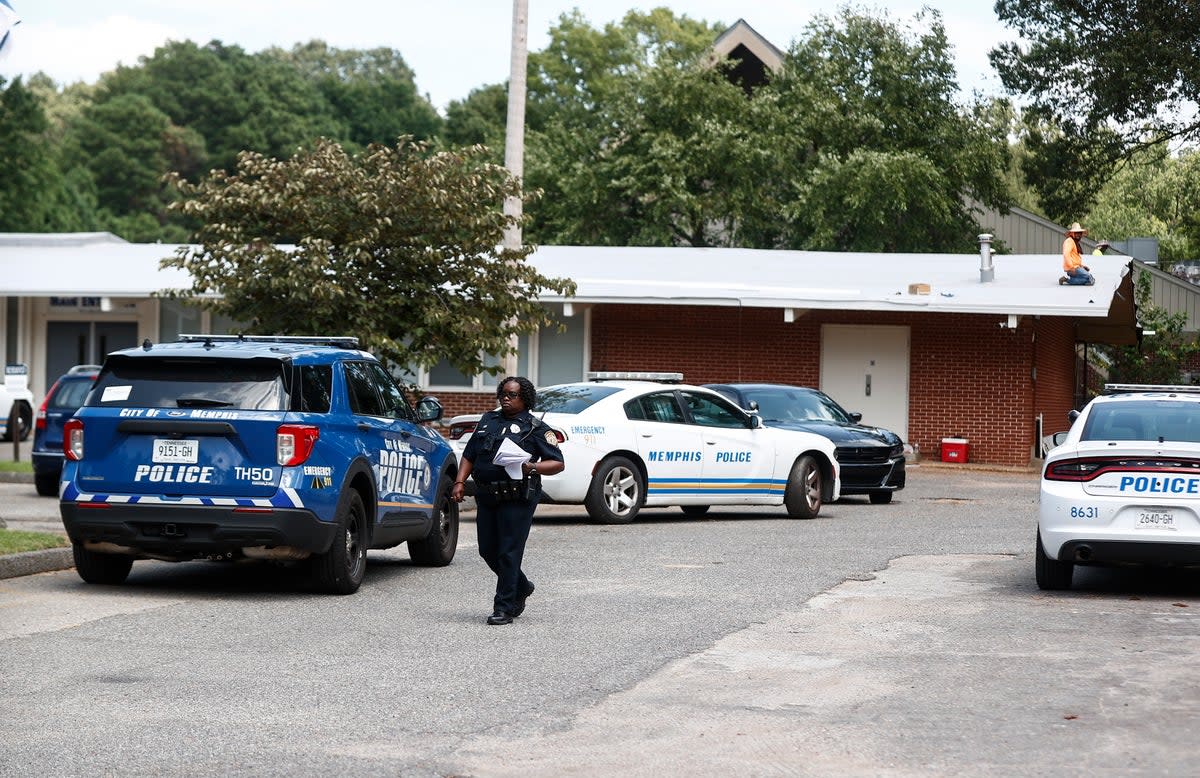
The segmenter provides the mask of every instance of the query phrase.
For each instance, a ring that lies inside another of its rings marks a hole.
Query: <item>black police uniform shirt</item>
[[[526,410],[508,419],[498,409],[483,414],[464,450],[463,458],[473,462],[472,476],[477,482],[486,483],[511,480],[502,466],[494,464],[493,459],[504,438],[508,438],[521,449],[529,453],[534,461],[548,460],[563,461],[563,457],[557,443],[557,438],[551,428]]]

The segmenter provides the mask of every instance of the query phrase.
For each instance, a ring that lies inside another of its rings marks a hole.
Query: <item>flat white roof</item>
[[[1059,286],[1061,259],[1058,255],[993,255],[994,281],[980,282],[980,254],[900,254],[782,251],[744,249],[541,246],[529,258],[543,275],[572,278],[578,286],[574,298],[543,294],[543,302],[703,305],[878,311],[918,310],[928,312],[1105,317],[1130,261],[1122,256],[1085,256],[1096,279],[1094,287]],[[175,255],[176,245],[125,243],[104,234],[27,236],[0,236],[0,295],[33,297],[74,296],[145,297],[157,291],[190,287],[189,276],[181,270],[160,270],[159,260]],[[911,284],[928,284],[929,294],[908,294]]]

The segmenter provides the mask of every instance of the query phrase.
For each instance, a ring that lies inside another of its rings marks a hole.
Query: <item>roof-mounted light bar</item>
[[[616,371],[599,371],[597,372],[588,372],[586,376],[588,381],[628,380],[635,381],[649,381],[663,383],[683,383],[683,374],[678,372],[638,372]]]
[[[178,339],[182,342],[206,342],[213,343],[236,342],[273,342],[299,344],[322,345],[351,349],[357,349],[359,344],[358,338],[351,336],[330,336],[326,337],[314,336],[251,335],[217,335],[195,334],[180,334]]]
[[[1140,384],[1106,383],[1104,387],[1104,394],[1127,392],[1150,392],[1173,393],[1200,393],[1200,385],[1160,385]]]

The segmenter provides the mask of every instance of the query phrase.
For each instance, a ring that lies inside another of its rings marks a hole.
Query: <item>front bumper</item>
[[[904,488],[906,477],[905,461],[902,456],[884,462],[870,463],[840,462],[841,495],[867,494],[875,492],[897,491]]]

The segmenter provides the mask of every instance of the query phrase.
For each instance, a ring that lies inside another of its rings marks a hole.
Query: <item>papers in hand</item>
[[[509,477],[515,480],[523,479],[522,465],[531,459],[530,454],[519,447],[510,438],[504,438],[493,459],[493,463],[504,468]]]

